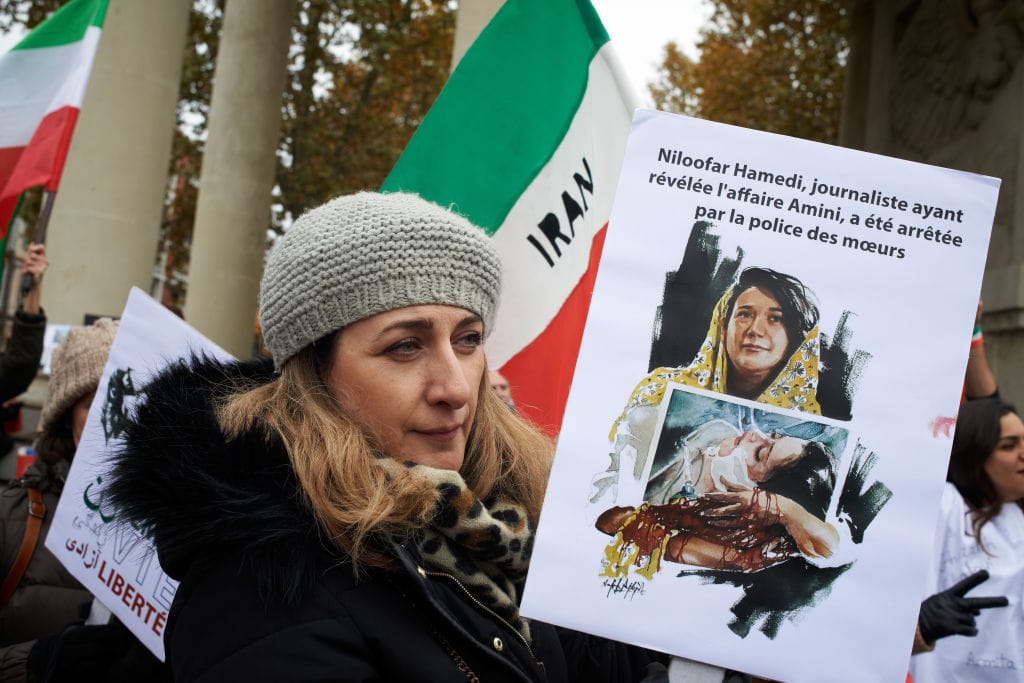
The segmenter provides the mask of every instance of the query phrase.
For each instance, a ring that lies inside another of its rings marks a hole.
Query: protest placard
[[[992,178],[649,110],[636,111],[540,525],[522,607],[527,616],[777,680],[902,680],[906,673],[960,396],[999,184]]]
[[[161,570],[153,545],[144,531],[118,522],[116,513],[103,503],[103,480],[121,439],[124,424],[139,391],[151,376],[169,363],[196,353],[230,361],[232,357],[135,287],[130,294],[59,503],[45,545],[79,581],[159,658],[164,660],[163,629],[178,584]]]

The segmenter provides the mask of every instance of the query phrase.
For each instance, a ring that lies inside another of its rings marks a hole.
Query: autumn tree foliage
[[[379,187],[448,77],[453,40],[455,3],[451,0],[297,0],[287,78],[282,104],[282,129],[277,155],[273,213],[266,219],[269,233],[277,232],[305,210],[339,194]],[[165,304],[183,305],[208,115],[225,0],[193,0],[181,81],[168,178],[169,184],[157,260],[165,284],[160,295]],[[36,26],[67,0],[0,0],[0,32]]]
[[[716,121],[831,143],[838,139],[845,61],[849,51],[847,37],[850,1],[844,0],[711,0],[713,11],[698,40],[699,60],[692,60],[673,42],[666,44],[656,80],[647,86],[657,108]]]
[[[454,4],[448,0],[300,0],[297,4],[282,113],[282,129],[278,152],[273,215],[268,217],[268,229],[276,232],[304,211],[336,195],[379,187],[445,82],[449,71],[454,31]],[[184,294],[181,274],[186,272],[201,166],[201,157],[224,1],[206,1],[194,4],[183,73],[171,173],[171,192],[164,223],[166,256],[163,265],[170,288],[166,303],[180,303]]]
[[[450,67],[454,30],[454,4],[432,0],[365,0],[345,3],[305,0],[296,23],[290,87],[285,92],[285,111],[278,178],[283,215],[291,217],[336,195],[380,186],[446,81]]]

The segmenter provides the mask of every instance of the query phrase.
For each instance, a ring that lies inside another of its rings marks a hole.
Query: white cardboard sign
[[[232,357],[137,288],[132,288],[127,303],[60,500],[45,545],[83,585],[129,628],[159,659],[164,660],[163,630],[178,583],[161,571],[154,548],[148,538],[126,524],[120,524],[103,499],[103,481],[113,449],[118,445],[121,432],[119,422],[131,412],[136,393],[150,377],[170,363],[194,353],[229,361]]]
[[[522,607],[527,616],[779,681],[903,680],[907,670],[964,374],[999,184],[997,179],[649,110],[636,110],[620,177],[607,238],[546,498]],[[747,285],[766,277],[783,286]]]

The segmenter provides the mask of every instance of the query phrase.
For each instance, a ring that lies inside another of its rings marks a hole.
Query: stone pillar
[[[1004,397],[1019,405],[1024,401],[1024,172],[1024,118],[1024,44],[1019,39],[1020,22],[1015,17],[1013,0],[942,5],[935,0],[860,0],[852,19],[850,70],[842,121],[843,144],[879,153],[1002,178],[982,292],[985,310],[983,322],[987,353]]]
[[[172,137],[191,2],[187,0],[140,2],[133,0],[110,0],[102,35],[48,229],[46,241],[50,265],[43,286],[43,305],[52,323],[82,324],[84,313],[121,315],[131,285],[149,291],[165,195]]]
[[[459,61],[482,30],[487,25],[503,4],[505,0],[467,0],[459,3],[456,18],[456,26],[451,69],[454,70]]]
[[[226,6],[208,124],[208,138],[204,153],[191,252],[185,317],[188,322],[234,355],[244,358],[251,357],[259,284],[270,219],[271,199],[281,119],[281,107],[294,11],[294,0],[229,0]]]
[[[839,135],[839,144],[856,149],[864,149],[869,89],[871,74],[871,64],[874,17],[874,7],[871,0],[859,0],[851,5],[849,34],[850,52],[846,67],[841,120]]]

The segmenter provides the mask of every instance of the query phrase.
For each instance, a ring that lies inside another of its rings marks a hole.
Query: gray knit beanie
[[[56,424],[78,400],[96,390],[118,329],[118,323],[109,318],[100,318],[90,326],[72,328],[62,343],[54,350],[51,361],[51,372],[48,384],[48,392],[41,411],[40,421],[41,429],[45,430]]]
[[[334,331],[375,314],[413,305],[442,304],[464,308],[482,317],[485,334],[490,332],[500,292],[501,264],[488,235],[462,217],[412,194],[364,192],[336,198],[302,215],[276,243],[268,257],[261,283],[259,313],[265,344],[272,354],[277,368],[303,348]]]

